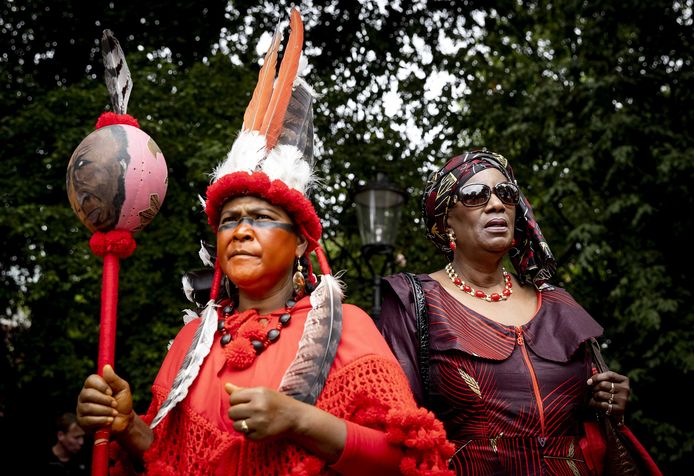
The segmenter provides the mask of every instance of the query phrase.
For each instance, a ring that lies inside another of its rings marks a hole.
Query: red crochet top
[[[154,475],[214,475],[218,474],[253,475],[287,474],[296,475],[338,474],[326,462],[287,440],[253,442],[234,430],[228,417],[229,397],[222,387],[226,381],[242,387],[262,386],[276,389],[296,353],[310,304],[309,299],[304,297],[294,308],[290,325],[282,329],[280,338],[255,359],[254,364],[246,369],[238,370],[228,367],[218,334],[187,396],[154,430],[154,443],[145,454],[146,473]],[[453,452],[453,446],[447,441],[442,424],[429,411],[417,407],[403,371],[368,315],[355,306],[344,305],[342,338],[328,380],[315,406],[350,422],[343,458],[334,465],[343,469],[351,465],[341,465],[342,460],[360,452],[359,443],[368,432],[354,432],[355,424],[382,431],[388,442],[401,448],[403,456],[399,464],[399,474],[412,475],[454,474],[447,469],[447,461]],[[197,318],[180,331],[169,351],[152,388],[153,400],[144,420],[150,423],[164,399],[199,323]],[[375,467],[360,468],[359,476],[376,472],[383,476],[383,472]],[[269,327],[283,313],[282,309],[270,314]],[[368,452],[378,447],[366,441],[363,451]]]

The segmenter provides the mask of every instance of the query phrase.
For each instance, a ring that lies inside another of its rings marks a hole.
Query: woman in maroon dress
[[[622,418],[630,391],[628,378],[613,372],[594,374],[586,342],[602,334],[602,327],[564,290],[546,283],[555,270],[555,261],[527,201],[519,189],[508,161],[502,156],[485,150],[469,152],[454,158],[428,179],[423,199],[423,211],[428,237],[450,260],[444,269],[416,276],[423,292],[420,296],[410,274],[402,273],[388,278],[380,322],[383,333],[408,376],[416,397],[440,418],[457,450],[450,464],[458,474],[485,475],[595,474],[582,451],[580,441],[584,413],[590,408],[617,419]],[[516,271],[513,275],[503,267],[508,256]],[[425,322],[417,322],[417,304]]]

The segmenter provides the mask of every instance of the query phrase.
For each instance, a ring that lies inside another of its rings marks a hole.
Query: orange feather
[[[280,30],[277,28],[273,36],[271,45],[265,56],[263,65],[259,72],[258,81],[250,101],[244,114],[243,130],[259,130],[272,94],[276,68],[277,56],[282,37]]]
[[[297,73],[303,45],[303,25],[298,9],[294,8],[291,13],[290,24],[291,31],[280,67],[277,80],[267,109],[260,130],[266,137],[266,150],[271,150],[275,145],[280,135],[284,118],[292,93],[292,87]]]

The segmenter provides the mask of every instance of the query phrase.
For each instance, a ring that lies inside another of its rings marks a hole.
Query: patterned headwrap
[[[426,184],[423,195],[423,217],[427,232],[427,237],[452,261],[453,253],[449,246],[450,241],[446,233],[449,207],[454,204],[455,191],[477,173],[488,168],[496,168],[511,182],[518,185],[508,160],[501,155],[485,150],[473,150],[452,158],[439,170],[431,174]],[[521,191],[519,203],[516,208],[516,218],[514,226],[514,245],[508,253],[521,282],[535,285],[539,290],[550,279],[556,268],[556,262],[535,218],[530,204]]]

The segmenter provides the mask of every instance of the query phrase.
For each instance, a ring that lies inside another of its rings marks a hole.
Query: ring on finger
[[[608,407],[605,413],[607,416],[611,415],[612,411],[613,405],[612,403],[608,403]]]
[[[608,405],[609,405],[613,404],[614,400],[614,394],[610,394],[610,397],[608,401]]]
[[[241,420],[240,425],[241,423],[241,430],[243,433],[247,433],[249,432],[249,428],[246,422],[246,420]]]
[[[615,386],[614,387],[614,382],[609,382],[611,383],[611,387],[609,393],[614,394]]]

